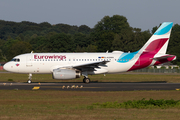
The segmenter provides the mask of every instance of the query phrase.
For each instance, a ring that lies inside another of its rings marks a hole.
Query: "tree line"
[[[139,28],[135,28],[131,27],[127,21],[126,17],[118,15],[113,15],[112,17],[108,16],[104,16],[92,29],[86,25],[77,26],[73,26],[65,24],[60,24],[52,25],[47,22],[39,23],[39,24],[31,22],[26,21],[18,22],[20,23],[15,22],[0,20],[0,61],[7,61],[11,60],[14,56],[25,53],[30,53],[31,51],[38,52],[103,52],[117,50],[128,52],[129,51],[133,52],[139,50],[157,29],[159,26],[153,27],[151,31],[149,30],[143,31]],[[176,24],[173,27],[171,36],[167,52],[169,54],[173,54],[177,56],[177,60],[173,64],[180,64],[180,42],[178,38],[180,38],[180,25]]]

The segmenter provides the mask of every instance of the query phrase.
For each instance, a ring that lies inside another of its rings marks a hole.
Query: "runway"
[[[129,91],[146,90],[180,90],[180,83],[92,83],[88,84],[82,83],[30,83],[32,84],[24,83],[0,83],[0,90],[52,90],[69,91]]]

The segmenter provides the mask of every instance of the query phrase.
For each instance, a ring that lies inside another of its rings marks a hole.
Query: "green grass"
[[[43,120],[41,119],[47,120],[56,119],[63,120],[61,119],[74,120],[84,119],[87,120],[97,119],[108,120],[120,120],[122,119],[127,120],[134,119],[132,120],[147,119],[157,119],[176,120],[180,118],[180,108],[176,106],[171,106],[164,109],[158,107],[145,109],[128,107],[129,108],[115,108],[117,107],[105,108],[92,105],[95,103],[103,104],[106,103],[124,103],[130,101],[138,101],[144,99],[149,100],[151,97],[154,101],[163,99],[168,100],[174,99],[172,100],[176,101],[180,100],[180,91],[135,91],[99,92],[72,91],[40,90],[35,91],[27,90],[0,90],[0,119],[5,120]],[[101,75],[97,75],[89,76],[92,81],[99,82],[176,82],[176,83],[180,81],[180,74],[147,74],[143,73],[139,74],[135,73],[130,74],[108,74],[105,76]],[[26,82],[29,75],[25,74],[0,73],[0,82]],[[33,82],[82,82],[82,78],[78,79],[64,81],[62,80],[53,80],[51,74],[33,74]]]
[[[24,120],[22,119],[31,120],[39,120],[43,119],[47,120],[56,119],[71,119],[75,120],[84,119],[88,120],[97,119],[107,120],[114,119],[118,120],[123,119],[127,120],[130,119],[136,120],[143,119],[167,119],[175,120],[179,119],[180,115],[178,107],[172,107],[164,109],[158,108],[149,109],[125,108],[109,108],[95,107],[91,104],[97,103],[116,102],[121,103],[129,101],[129,100],[134,101],[142,100],[142,98],[157,100],[161,100],[162,99],[167,100],[174,99],[175,101],[180,100],[179,91],[128,91],[122,92],[124,91],[116,92],[89,92],[67,91],[57,91],[49,90],[45,91],[37,90],[39,91],[17,90],[18,91],[12,90],[0,90],[0,119],[9,120]]]
[[[180,74],[174,74],[176,73],[168,74],[160,74],[144,73],[140,73],[128,72],[130,73],[114,74],[106,74],[106,76],[102,75],[104,74],[96,75],[89,75],[89,78],[94,82],[162,82],[175,83],[179,83],[180,81]],[[28,74],[24,74],[6,73],[0,73],[0,82],[27,82],[28,78]],[[33,82],[82,82],[83,77],[77,79],[67,80],[56,80],[52,79],[52,75],[50,74],[33,74],[32,79]]]
[[[172,100],[174,99],[168,100],[161,99],[159,100],[155,100],[150,98],[149,100],[145,100],[145,98],[144,98],[140,100],[130,100],[120,103],[116,102],[118,101],[114,102],[110,102],[100,103],[95,103],[91,106],[89,106],[87,107],[93,109],[95,105],[96,106],[103,108],[136,108],[140,109],[159,108],[164,109],[176,107],[176,108],[180,108],[180,100]]]

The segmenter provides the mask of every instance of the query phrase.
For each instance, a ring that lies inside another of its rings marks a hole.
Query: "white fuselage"
[[[134,65],[137,60],[138,59],[122,59],[120,60],[119,58],[123,52],[120,52],[116,53],[34,53],[24,54],[14,57],[15,61],[13,61],[13,60],[5,64],[4,68],[9,71],[19,73],[52,73],[54,69],[60,68],[64,68],[73,67],[90,63],[93,63],[101,61],[109,61],[105,64],[107,65],[98,66],[95,71],[89,73],[93,74],[112,73],[123,72],[127,71]],[[123,61],[126,63],[121,63],[117,61]],[[19,59],[19,61],[16,61],[16,59]]]

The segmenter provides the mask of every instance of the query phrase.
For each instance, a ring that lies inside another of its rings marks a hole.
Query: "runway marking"
[[[56,88],[69,89],[76,89],[80,88],[78,89],[87,88],[104,88],[102,87],[87,87],[79,86],[81,87],[77,86],[41,86],[41,88]],[[39,88],[40,88],[40,87],[39,86]]]
[[[66,87],[64,86],[61,88],[64,89]]]
[[[37,90],[41,87],[33,87],[32,91],[33,90]]]

